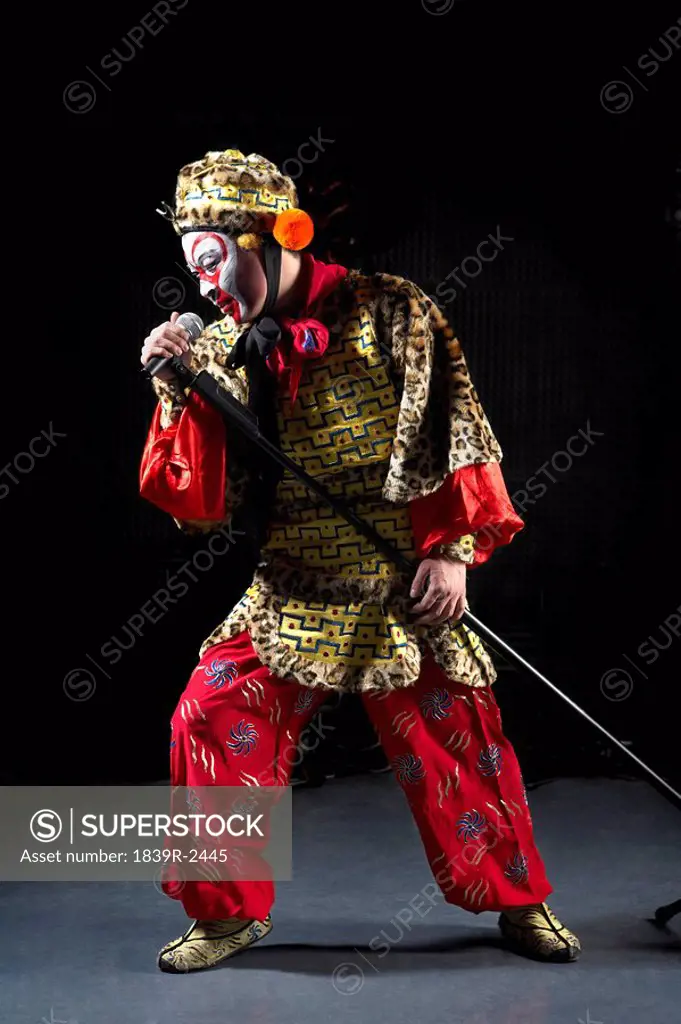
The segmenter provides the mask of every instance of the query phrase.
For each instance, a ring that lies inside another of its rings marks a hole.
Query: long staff
[[[412,577],[417,565],[402,553],[352,510],[343,500],[329,494],[326,489],[287,456],[261,433],[256,416],[246,407],[231,396],[210,373],[204,370],[195,375],[177,356],[163,361],[163,365],[171,369],[184,390],[194,390],[216,407],[227,420],[284,469],[289,472],[331,507],[396,565]],[[482,638],[496,654],[517,668],[524,669],[548,687],[642,769],[680,803],[681,795],[648,765],[639,758],[604,727],[467,609],[459,620]]]

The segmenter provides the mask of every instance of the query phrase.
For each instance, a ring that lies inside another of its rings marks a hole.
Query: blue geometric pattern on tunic
[[[446,718],[453,703],[453,699],[449,693],[444,689],[438,688],[426,694],[420,702],[420,706],[423,713],[424,717],[439,720]]]
[[[467,843],[469,839],[476,838],[486,831],[488,827],[486,818],[474,809],[464,813],[457,823],[458,827],[457,832],[457,837],[461,838],[463,835],[464,843]]]
[[[210,666],[204,668],[204,673],[208,678],[204,681],[207,686],[213,687],[217,690],[221,689],[226,683],[232,683],[238,674],[236,663],[231,661],[216,659],[211,662]]]
[[[480,772],[486,776],[492,776],[500,774],[502,766],[502,752],[496,744],[491,744],[488,748],[480,753],[477,766]]]
[[[405,755],[398,755],[394,760],[392,765],[395,772],[400,783],[414,783],[422,779],[425,775],[422,759],[410,754]]]
[[[242,719],[238,724],[230,729],[230,740],[226,741],[228,747],[236,754],[240,755],[249,753],[256,747],[259,734],[252,723],[248,723]]]
[[[528,878],[528,862],[526,857],[520,853],[516,853],[511,860],[506,863],[504,874],[508,878],[515,884],[521,884],[526,882]]]

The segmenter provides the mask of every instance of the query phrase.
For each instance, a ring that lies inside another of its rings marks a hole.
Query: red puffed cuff
[[[524,525],[514,509],[507,491],[499,463],[491,462],[468,466],[447,477],[442,486],[433,494],[412,501],[409,505],[417,557],[425,558],[434,545],[449,544],[468,534],[476,534],[474,566],[486,562],[496,548],[509,543]]]
[[[222,416],[198,394],[192,392],[177,421],[162,429],[160,424],[161,406],[157,404],[143,453],[140,470],[140,492],[143,497],[179,520],[197,520],[220,521],[226,517],[226,431]]]

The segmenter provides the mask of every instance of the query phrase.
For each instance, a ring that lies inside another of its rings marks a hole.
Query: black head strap
[[[237,340],[227,359],[227,366],[234,369],[245,366],[249,384],[249,407],[257,418],[261,432],[272,444],[279,445],[279,436],[277,420],[277,384],[275,378],[266,365],[266,360],[281,338],[281,327],[272,315],[279,293],[282,249],[271,234],[263,235],[264,268],[267,282],[267,293],[263,308],[248,330],[243,332]],[[254,478],[250,504],[254,515],[259,509],[265,518],[271,506],[277,484],[283,473],[277,463],[263,455],[256,447],[252,453],[251,468]],[[257,528],[265,530],[266,517]]]
[[[282,258],[282,249],[271,233],[262,236],[262,241],[264,252],[264,266],[267,282],[267,293],[264,305],[260,317],[266,316],[274,309],[279,293]]]

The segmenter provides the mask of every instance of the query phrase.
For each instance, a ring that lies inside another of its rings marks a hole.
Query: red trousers
[[[433,875],[446,901],[476,912],[543,902],[552,890],[533,839],[532,825],[519,765],[511,745],[503,734],[499,710],[490,688],[476,689],[451,682],[428,654],[416,685],[391,691],[362,694],[363,702],[414,816]],[[330,694],[275,677],[258,659],[246,632],[208,650],[195,669],[172,717],[171,784],[181,786],[288,785],[303,731]],[[186,881],[181,889],[164,883],[166,895],[181,900],[188,916],[196,919],[265,918],[275,900],[272,881],[230,881]]]

